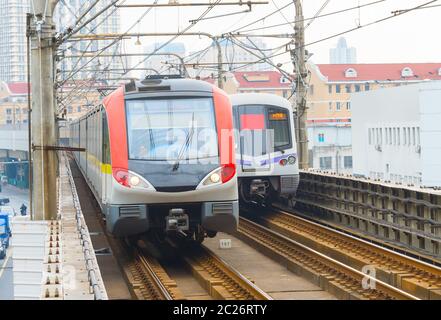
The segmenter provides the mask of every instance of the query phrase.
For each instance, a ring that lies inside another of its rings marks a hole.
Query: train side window
[[[102,145],[102,154],[103,160],[101,161],[105,164],[109,164],[111,163],[110,154],[110,143],[108,125],[107,116],[106,112],[104,108],[102,108],[102,113],[101,111],[102,117],[102,130],[103,134]]]

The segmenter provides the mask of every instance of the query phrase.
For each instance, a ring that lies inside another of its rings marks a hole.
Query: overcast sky
[[[390,62],[441,62],[441,43],[439,35],[441,28],[441,6],[429,9],[417,10],[375,25],[362,28],[345,35],[349,46],[356,47],[358,63]],[[306,31],[306,42],[309,43],[344,31],[391,15],[391,10],[406,9],[428,2],[428,0],[387,0],[378,4],[340,14],[333,15],[328,17],[317,18]],[[176,32],[185,28],[189,25],[189,20],[198,18],[206,8],[202,7],[182,7],[178,8],[153,9],[132,32]],[[205,31],[217,35],[235,30],[276,10],[276,5],[281,8],[293,0],[268,0],[269,4],[253,6],[253,12],[199,22],[190,31]],[[307,49],[314,54],[311,59],[316,63],[329,63],[329,48],[336,45],[338,38],[333,38],[308,47]],[[294,9],[292,5],[282,11],[283,15],[278,13],[267,19],[248,28],[262,27],[294,20]],[[374,2],[374,0],[330,0],[322,14]],[[121,9],[123,32],[135,22],[146,9]],[[322,0],[303,0],[305,18],[314,16],[318,10],[326,1]],[[182,38],[178,40],[186,43],[188,52],[201,49],[210,44],[206,40],[195,38]],[[211,11],[207,16],[243,11],[245,7],[233,7],[219,6]],[[292,26],[289,25],[255,32],[260,34],[293,33]],[[151,38],[142,39],[143,45],[155,42],[167,41],[169,37],[155,39]],[[276,47],[286,41],[286,40],[268,40],[269,47]],[[136,39],[126,44],[127,51],[132,52],[140,48],[133,45]],[[288,62],[289,55],[278,58],[276,62]],[[127,0],[126,3],[143,3],[143,0]],[[181,2],[194,2],[197,0],[181,0]],[[441,5],[441,1],[437,1],[431,5]],[[167,3],[169,0],[160,0],[160,3]]]

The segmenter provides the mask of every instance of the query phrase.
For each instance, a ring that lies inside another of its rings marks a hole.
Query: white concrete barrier
[[[46,255],[47,255],[46,243],[48,239],[48,224],[44,221],[21,221],[15,220],[12,222],[13,234],[11,240],[11,245],[13,248],[13,274],[14,300],[39,300],[41,296],[43,281],[43,269]]]

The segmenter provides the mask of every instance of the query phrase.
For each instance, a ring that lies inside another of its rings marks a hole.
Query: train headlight
[[[295,158],[297,157],[291,156],[289,158],[288,156],[288,161],[290,165],[291,165],[295,164],[297,159]]]
[[[138,178],[140,177],[135,176],[131,176],[130,179],[130,185],[135,187],[139,185],[141,182],[142,181]]]
[[[211,182],[215,184],[220,182],[221,178],[221,177],[218,173],[214,172],[216,173],[213,173],[210,177]]]
[[[281,159],[279,162],[280,165],[282,166],[286,166],[288,164],[288,160],[286,159]]]

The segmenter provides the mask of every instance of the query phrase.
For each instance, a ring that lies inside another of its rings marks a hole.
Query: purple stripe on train
[[[293,154],[282,155],[274,158],[262,160],[260,162],[260,166],[264,166],[269,164],[267,163],[277,163],[281,160],[283,159],[287,159],[288,157],[293,156],[297,157],[297,154],[295,153]],[[236,160],[237,164],[245,166],[251,166],[253,165],[252,161],[251,161],[239,159]]]

